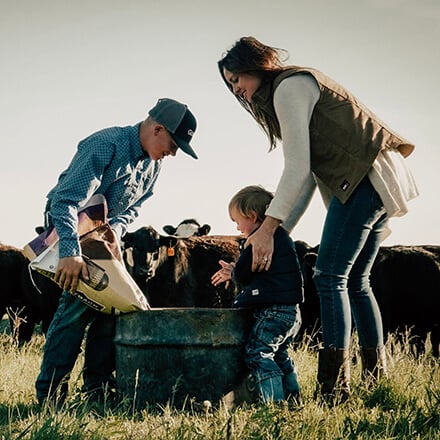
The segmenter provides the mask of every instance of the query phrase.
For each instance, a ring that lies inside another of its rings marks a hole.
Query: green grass
[[[69,397],[65,405],[58,411],[48,407],[39,410],[36,404],[34,385],[40,366],[44,337],[38,333],[29,343],[19,346],[8,332],[2,332],[0,338],[0,439],[30,439],[34,440],[85,439],[163,440],[174,439],[244,440],[249,439],[302,439],[306,440],[353,439],[359,440],[390,439],[440,439],[440,363],[431,356],[428,342],[427,353],[417,358],[393,337],[388,340],[387,347],[389,358],[389,378],[380,380],[375,388],[366,389],[362,382],[359,362],[354,357],[352,365],[352,380],[353,396],[345,403],[331,407],[313,399],[317,366],[316,350],[305,341],[299,344],[293,355],[299,371],[304,400],[304,406],[293,409],[283,406],[244,405],[233,410],[221,406],[210,413],[198,412],[190,402],[180,411],[167,406],[161,409],[147,408],[140,412],[134,412],[127,402],[121,402],[115,409],[90,407],[79,392],[81,384],[80,373],[81,357],[76,366],[71,379]],[[357,350],[355,337],[353,339],[353,354]]]

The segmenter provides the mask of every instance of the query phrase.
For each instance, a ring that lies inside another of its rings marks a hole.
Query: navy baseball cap
[[[198,159],[197,155],[189,144],[196,129],[197,125],[196,119],[186,105],[169,98],[161,98],[149,112],[149,115],[158,123],[164,126],[168,131],[173,139],[181,150],[195,159]]]

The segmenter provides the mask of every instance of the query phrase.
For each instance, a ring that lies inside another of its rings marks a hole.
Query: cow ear
[[[135,263],[134,265],[133,249],[130,247],[128,247],[124,252],[125,262],[131,270],[133,270]]]
[[[166,225],[162,227],[163,231],[169,235],[175,235],[177,228],[172,226],[173,225]]]
[[[311,252],[307,252],[304,256],[304,261],[308,266],[313,267],[315,266],[317,259],[317,253]]]
[[[202,225],[204,226],[199,227],[198,231],[199,233],[199,235],[206,235],[210,232],[211,228],[211,226],[207,224]]]
[[[317,259],[317,254],[313,252],[308,252],[304,255],[303,259],[302,264],[303,273],[313,273],[313,270],[315,266]]]
[[[304,281],[304,283],[307,283],[312,281],[314,272],[314,268],[316,263],[317,258],[317,254],[313,252],[307,252],[304,256],[301,263],[301,268]]]

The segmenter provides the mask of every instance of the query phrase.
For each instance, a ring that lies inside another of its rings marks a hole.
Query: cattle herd
[[[214,287],[211,283],[211,275],[220,268],[218,260],[234,261],[239,253],[239,236],[204,235],[210,231],[209,225],[200,226],[194,219],[183,221],[177,228],[167,224],[163,229],[168,235],[163,235],[150,226],[141,228],[123,237],[123,247],[124,261],[128,271],[144,293],[152,307],[210,307],[219,308],[230,307],[235,293],[234,285]],[[439,358],[440,327],[440,246],[433,245],[407,246],[397,246],[381,247],[372,269],[371,278],[372,287],[382,312],[385,333],[406,332],[417,353],[423,350],[426,337],[430,334],[433,355]],[[27,260],[20,249],[0,243],[0,274],[2,281],[0,292],[0,316],[8,314],[12,329],[19,341],[30,341],[36,324],[41,323],[42,331],[46,332],[57,306],[61,291],[58,286],[49,279],[29,269]],[[318,246],[313,247],[302,241],[295,241],[303,271],[305,287],[305,301],[301,306],[303,321],[302,335],[319,336],[319,301],[312,278],[314,264],[316,260]],[[183,237],[178,231],[184,231]]]

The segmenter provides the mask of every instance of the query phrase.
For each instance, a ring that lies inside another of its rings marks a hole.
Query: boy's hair
[[[273,198],[273,193],[257,185],[252,185],[243,188],[234,195],[229,203],[228,209],[234,208],[242,215],[245,217],[250,217],[252,210],[257,214],[258,220],[262,222],[265,217],[265,213],[268,206]]]

